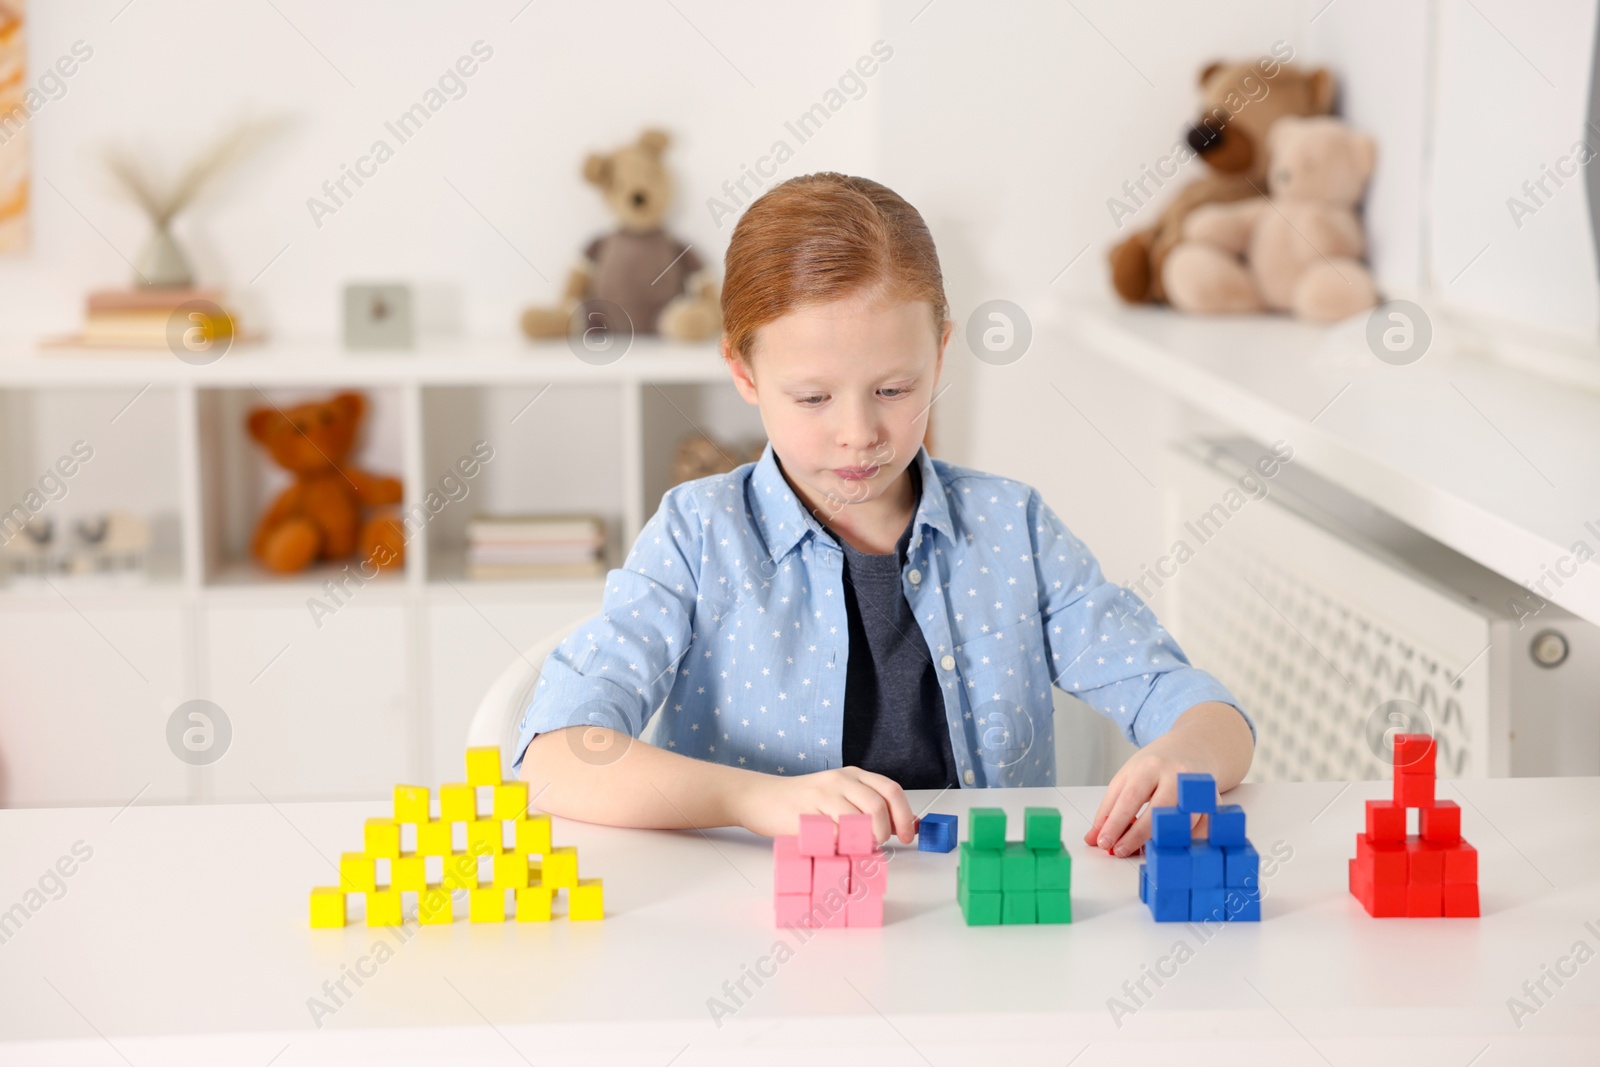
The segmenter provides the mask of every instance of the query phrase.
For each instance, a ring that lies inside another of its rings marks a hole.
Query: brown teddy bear
[[[701,340],[716,336],[721,330],[720,301],[714,282],[705,274],[700,256],[661,227],[673,197],[673,182],[661,159],[670,139],[663,131],[646,129],[635,143],[605,154],[589,154],[583,168],[583,179],[599,188],[619,225],[615,231],[595,238],[585,249],[583,263],[571,271],[560,307],[527,309],[520,320],[523,331],[529,338],[563,337],[573,328],[573,313],[582,308],[582,329],[598,327],[640,334],[661,334],[678,340]],[[619,307],[630,322],[613,324],[607,310]]]
[[[1198,154],[1209,170],[1180,188],[1150,225],[1118,243],[1108,253],[1112,284],[1119,297],[1130,304],[1166,302],[1162,267],[1173,246],[1181,239],[1183,221],[1191,211],[1204,204],[1229,202],[1265,195],[1267,159],[1265,143],[1268,130],[1283,116],[1327,115],[1333,106],[1335,81],[1327,70],[1304,71],[1280,61],[1293,54],[1284,46],[1274,46],[1273,53],[1252,63],[1210,63],[1201,71],[1202,114],[1190,127],[1184,140],[1136,182],[1124,183],[1128,199],[1113,198],[1107,203],[1120,228],[1123,216],[1136,214],[1161,185],[1176,174],[1176,168]]]
[[[1164,265],[1164,287],[1173,306],[1185,311],[1234,313],[1280,310],[1317,322],[1333,322],[1372,307],[1378,302],[1373,278],[1361,261],[1367,242],[1356,210],[1375,167],[1375,141],[1333,117],[1281,118],[1268,135],[1270,202],[1259,198],[1199,207],[1185,219],[1182,241],[1173,248]]]
[[[404,564],[404,529],[391,513],[363,519],[363,508],[399,503],[402,493],[399,480],[363,471],[344,463],[354,444],[367,402],[361,394],[345,391],[324,402],[308,402],[283,410],[275,406],[251,410],[247,420],[249,432],[281,467],[294,474],[295,483],[281,493],[258,522],[251,546],[252,554],[273,572],[286,573],[301,571],[317,559],[340,560],[359,550],[361,561],[386,570]]]

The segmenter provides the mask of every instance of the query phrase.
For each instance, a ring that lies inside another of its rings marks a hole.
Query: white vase
[[[168,227],[163,224],[156,227],[142,252],[136,265],[138,276],[136,284],[141,287],[163,287],[186,286],[192,284],[193,276],[189,263],[173,238]]]

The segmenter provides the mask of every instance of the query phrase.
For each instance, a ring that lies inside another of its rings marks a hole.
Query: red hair
[[[725,278],[721,293],[723,328],[731,355],[750,367],[758,328],[798,308],[864,293],[893,302],[927,301],[932,307],[932,328],[937,342],[949,311],[936,249],[923,218],[912,205],[878,181],[832,172],[820,172],[786,180],[755,200],[736,223],[725,258]]]

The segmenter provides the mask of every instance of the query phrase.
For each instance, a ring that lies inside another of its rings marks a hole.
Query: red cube
[[[1446,845],[1454,845],[1460,842],[1461,809],[1456,802],[1449,800],[1439,800],[1431,807],[1422,808],[1420,812],[1420,825],[1421,835],[1425,841]]]
[[[1375,885],[1372,890],[1373,907],[1368,910],[1375,917],[1402,917],[1406,915],[1406,906],[1408,887],[1403,884]]]
[[[881,927],[883,923],[883,907],[884,901],[882,895],[873,895],[857,900],[850,900],[847,907],[847,927]]]
[[[1356,862],[1359,875],[1372,883],[1375,887],[1387,885],[1404,885],[1407,880],[1408,862],[1406,848],[1404,843],[1374,842],[1364,834],[1358,834]]]
[[[774,896],[777,926],[792,928],[810,928],[812,924],[810,916],[811,906],[811,898],[809,893],[781,893]]]
[[[1443,917],[1443,886],[1439,883],[1424,883],[1412,882],[1406,888],[1405,909],[1404,913],[1406,917]]]
[[[1436,745],[1434,737],[1424,734],[1398,734],[1394,740],[1394,766],[1397,773],[1424,773],[1432,775],[1436,772]]]
[[[1404,808],[1426,808],[1434,805],[1436,777],[1430,771],[1425,773],[1398,772],[1395,776],[1394,785],[1394,802]]]
[[[1455,846],[1443,848],[1444,872],[1444,884],[1465,884],[1476,885],[1478,880],[1478,853],[1474,847],[1464,840]]]
[[[1445,884],[1443,888],[1443,916],[1448,917],[1480,917],[1478,888],[1477,884]]]
[[[837,852],[841,855],[863,855],[875,851],[877,847],[872,822],[872,816],[864,813],[851,813],[838,816]]]
[[[1407,839],[1405,847],[1407,858],[1407,882],[1412,885],[1423,884],[1442,885],[1444,880],[1444,864],[1445,848],[1412,835]]]
[[[1372,842],[1393,843],[1402,842],[1406,835],[1406,808],[1388,800],[1367,800],[1366,805],[1366,835]]]

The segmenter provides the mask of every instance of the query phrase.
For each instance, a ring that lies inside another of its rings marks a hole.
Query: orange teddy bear
[[[252,409],[248,417],[248,430],[280,466],[294,474],[296,482],[282,492],[259,521],[250,550],[267,568],[280,573],[299,572],[318,559],[338,560],[349,556],[359,547],[361,560],[382,569],[398,568],[404,561],[404,529],[391,513],[362,519],[363,508],[399,503],[402,496],[401,483],[396,478],[369,473],[345,464],[367,405],[363,395],[346,391],[325,402],[309,402],[284,410],[274,407]]]

